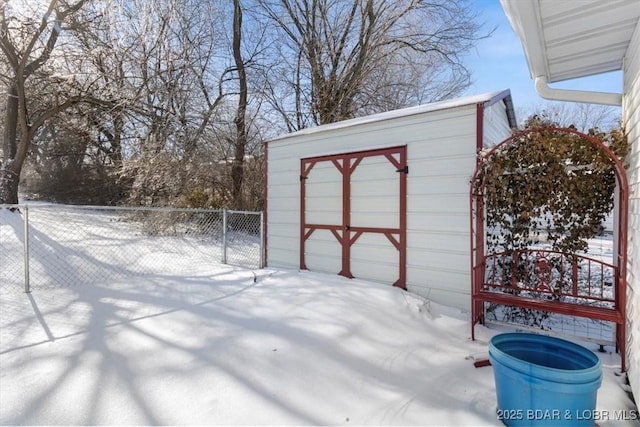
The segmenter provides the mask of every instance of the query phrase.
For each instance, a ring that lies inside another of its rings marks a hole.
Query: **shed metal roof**
[[[269,141],[276,141],[302,135],[307,135],[330,130],[346,128],[358,125],[425,113],[464,106],[481,104],[488,106],[500,101],[504,100],[510,126],[514,128],[517,126],[510,90],[506,90],[491,92],[449,100],[400,109],[332,123],[304,129],[291,133],[280,136]]]
[[[549,83],[593,75],[623,69],[623,59],[640,18],[640,0],[590,0],[570,1],[548,0],[500,0],[504,11],[512,26],[522,42],[529,66],[532,79],[543,75]]]

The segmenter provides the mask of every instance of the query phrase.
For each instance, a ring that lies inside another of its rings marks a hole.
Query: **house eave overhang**
[[[501,0],[502,7],[511,25],[521,41],[529,67],[532,79],[536,82],[536,89],[543,98],[557,100],[615,105],[621,105],[622,95],[618,93],[582,91],[552,88],[548,85],[552,83],[600,74],[622,69],[624,57],[640,17],[640,9],[636,0],[613,0],[605,2],[594,0],[575,2],[559,2],[555,0]]]

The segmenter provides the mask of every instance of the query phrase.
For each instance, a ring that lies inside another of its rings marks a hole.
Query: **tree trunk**
[[[12,167],[3,166],[0,170],[0,204],[18,204],[18,196],[19,174],[12,170]]]
[[[7,88],[6,114],[5,117],[5,131],[3,137],[3,158],[0,164],[0,204],[18,204],[18,188],[21,165],[16,164],[15,159],[17,151],[17,131],[19,100],[17,88],[14,83]]]
[[[13,73],[7,85],[7,93],[5,127],[2,144],[3,158],[0,167],[0,204],[16,204],[18,200],[18,190],[21,171],[29,150],[33,135],[37,128],[43,124],[46,118],[69,106],[66,102],[50,109],[38,117],[29,117],[27,112],[29,103],[25,89],[25,81],[49,61],[63,27],[62,22],[82,7],[86,0],[80,0],[70,5],[51,0],[43,15],[40,26],[32,26],[24,22],[16,21],[4,12],[6,2],[2,2],[0,18],[0,52],[2,52],[2,60],[6,61]],[[34,51],[38,45],[44,48]],[[65,10],[62,6],[68,6]]]
[[[247,96],[247,79],[244,64],[241,53],[242,9],[241,10],[240,0],[234,0],[233,46],[233,54],[238,75],[239,85],[239,94],[238,105],[234,121],[236,126],[236,135],[234,157],[231,170],[232,186],[232,204],[235,209],[243,209],[242,190],[242,186],[244,174],[244,159],[247,140],[246,122]]]
[[[3,144],[4,159],[2,164],[6,164],[7,161],[14,158],[16,154],[17,131],[18,113],[19,103],[17,86],[13,84],[7,88],[7,95],[5,121],[5,130]]]

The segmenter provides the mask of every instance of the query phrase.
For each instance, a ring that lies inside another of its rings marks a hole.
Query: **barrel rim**
[[[538,334],[516,332],[514,333],[504,333],[493,336],[489,342],[489,355],[492,363],[497,362],[505,367],[536,378],[559,383],[578,384],[583,384],[601,381],[602,375],[600,358],[592,351],[576,343],[555,337]],[[584,356],[595,363],[591,366],[580,369],[565,369],[550,367],[523,360],[501,350],[497,345],[501,341],[521,341],[531,343],[539,343],[543,342],[548,345],[556,345],[564,349]]]

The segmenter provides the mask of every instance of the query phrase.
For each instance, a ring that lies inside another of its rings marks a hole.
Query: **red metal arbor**
[[[595,137],[581,133],[573,129],[553,128],[545,131],[573,134],[582,138],[598,150],[606,154],[612,165],[616,177],[617,227],[615,231],[614,250],[615,258],[611,264],[579,254],[568,254],[546,249],[532,248],[488,253],[485,202],[485,188],[492,183],[482,182],[481,169],[502,149],[520,139],[541,129],[530,129],[516,133],[490,150],[479,159],[470,187],[470,211],[472,311],[471,316],[472,339],[476,339],[474,331],[476,323],[484,323],[486,303],[491,303],[612,322],[616,325],[616,350],[621,353],[621,370],[625,371],[625,310],[627,250],[628,200],[629,188],[623,165],[612,150]],[[508,264],[517,268],[509,268],[509,275],[502,266]],[[607,287],[606,279],[614,282]]]

